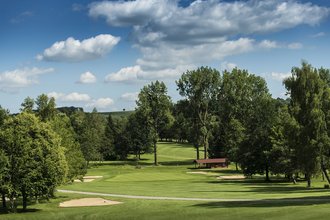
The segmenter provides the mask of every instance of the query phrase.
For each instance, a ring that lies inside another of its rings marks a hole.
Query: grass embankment
[[[291,183],[282,182],[275,178],[272,183],[264,183],[260,176],[250,180],[218,180],[216,176],[227,175],[237,175],[238,173],[232,169],[202,169],[208,174],[193,174],[188,172],[200,171],[191,163],[195,156],[195,152],[193,148],[187,145],[182,145],[171,143],[160,143],[159,148],[159,160],[161,165],[157,167],[152,165],[153,155],[144,155],[140,161],[141,169],[136,169],[133,162],[121,162],[105,163],[88,170],[88,175],[99,175],[104,177],[89,183],[77,183],[60,187],[62,189],[131,195],[162,196],[193,198],[254,199],[261,199],[257,201],[224,201],[220,202],[194,201],[177,201],[112,198],[103,198],[124,202],[123,204],[111,206],[78,208],[58,208],[59,202],[75,198],[91,197],[83,195],[58,193],[58,198],[50,202],[30,206],[31,212],[22,214],[0,215],[0,219],[220,219],[318,219],[328,219],[330,204],[330,192],[322,188],[324,182],[318,180],[314,181],[313,188],[307,190],[305,181],[295,185]]]

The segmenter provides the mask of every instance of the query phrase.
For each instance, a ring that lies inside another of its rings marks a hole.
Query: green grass
[[[235,202],[231,201],[217,202],[193,201],[173,201],[109,198],[110,199],[123,202],[123,204],[103,207],[63,208],[58,207],[59,202],[75,198],[83,198],[89,196],[73,194],[57,193],[58,198],[50,201],[50,203],[33,204],[29,206],[31,212],[14,214],[0,214],[0,219],[137,219],[268,219],[328,219],[330,204],[330,191],[322,188],[325,183],[319,179],[314,179],[313,188],[307,190],[305,182],[301,182],[296,185],[275,177],[271,183],[265,183],[262,176],[258,176],[252,179],[246,180],[224,181],[215,178],[220,175],[239,175],[232,167],[228,169],[201,169],[210,175],[192,174],[187,172],[201,171],[195,168],[192,162],[195,156],[195,151],[191,146],[172,143],[159,143],[159,166],[152,166],[153,155],[143,155],[140,169],[137,169],[132,161],[124,162],[107,162],[94,167],[88,170],[88,175],[100,175],[104,177],[89,183],[76,183],[59,187],[63,189],[132,195],[209,198],[224,198],[231,199],[236,198],[261,199],[257,201]]]

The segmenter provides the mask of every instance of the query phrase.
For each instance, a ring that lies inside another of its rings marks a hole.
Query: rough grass
[[[37,205],[33,204],[29,206],[30,210],[28,213],[9,214],[0,214],[0,219],[220,219],[319,219],[328,219],[330,204],[330,191],[323,189],[324,182],[316,178],[313,183],[313,188],[307,190],[305,182],[301,182],[296,185],[284,181],[280,178],[272,177],[272,183],[265,183],[262,176],[258,176],[252,179],[244,180],[217,180],[216,175],[235,175],[239,174],[232,168],[226,169],[203,169],[202,171],[211,173],[213,175],[191,174],[186,172],[198,171],[191,162],[195,156],[195,150],[190,146],[171,143],[159,143],[159,160],[161,165],[156,167],[152,165],[153,155],[144,155],[139,170],[135,166],[135,162],[111,162],[99,164],[88,171],[88,175],[99,175],[104,177],[89,183],[77,183],[60,187],[62,189],[132,195],[164,196],[206,198],[225,198],[229,199],[236,198],[261,199],[257,201],[249,201],[235,202],[231,201],[215,202],[147,200],[115,198],[104,198],[123,202],[125,203],[116,206],[73,208],[58,208],[59,203],[70,199],[88,197],[84,195],[57,193],[58,198]]]

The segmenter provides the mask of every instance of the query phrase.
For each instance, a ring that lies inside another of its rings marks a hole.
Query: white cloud
[[[88,71],[80,75],[80,79],[79,79],[78,83],[85,84],[95,83],[97,81],[96,76],[92,73]]]
[[[278,48],[280,47],[276,41],[264,40],[260,42],[259,45],[261,48],[270,49]]]
[[[37,55],[37,59],[40,60],[66,62],[78,62],[88,60],[92,60],[103,56],[110,52],[113,47],[120,41],[120,38],[107,34],[101,34],[101,35],[80,41],[75,39],[71,37],[63,41],[56,42],[50,47],[44,50],[42,54]]]
[[[136,101],[138,99],[138,95],[139,93],[137,92],[133,92],[135,93],[126,93],[122,94],[120,98],[123,100],[127,101],[132,102]]]
[[[271,32],[278,31],[294,27],[301,24],[316,25],[329,14],[329,9],[308,3],[302,3],[292,0],[288,1],[278,0],[257,1],[253,0],[243,1],[227,2],[219,0],[214,0],[194,1],[186,7],[179,6],[179,1],[174,1],[166,0],[162,1],[156,0],[134,0],[132,1],[110,1],[96,2],[90,5],[89,15],[93,17],[105,17],[108,23],[113,26],[134,26],[136,31],[144,32],[143,39],[141,35],[139,40],[143,40],[145,36],[150,36],[150,34],[155,34],[152,36],[163,36],[162,38],[167,41],[180,41],[184,42],[191,41],[210,40],[231,35]]]
[[[320,33],[317,33],[313,35],[310,36],[313,38],[317,38],[326,36],[326,33],[322,32],[318,32]]]
[[[142,57],[136,61],[135,66],[127,67],[107,76],[106,82],[130,82],[143,79],[148,80],[159,77],[165,78],[170,77],[175,78],[181,74],[182,69],[193,67],[216,61],[221,61],[226,57],[233,55],[264,49],[284,48],[295,49],[301,48],[301,44],[288,44],[267,40],[257,41],[248,36],[264,33],[271,33],[288,29],[301,25],[316,25],[329,15],[330,9],[307,3],[303,3],[293,0],[275,0],[259,1],[253,0],[241,1],[197,0],[186,6],[181,6],[178,0],[134,0],[132,1],[105,1],[92,3],[89,7],[89,15],[95,18],[100,17],[105,18],[108,24],[112,26],[124,26],[132,28],[132,38],[134,45],[141,53]],[[240,38],[236,36],[246,36]]]
[[[114,103],[114,101],[110,98],[100,98],[93,100],[85,106],[87,107],[91,107],[94,108],[94,107],[98,109],[105,109],[113,105]]]
[[[137,65],[136,66],[128,67],[120,69],[119,71],[114,73],[108,74],[105,78],[105,82],[133,82],[138,79],[138,74],[142,73],[141,67]]]
[[[225,61],[223,62],[222,62],[220,66],[221,70],[224,70],[231,71],[238,66],[234,63],[232,63]]]
[[[56,101],[63,102],[87,102],[91,101],[91,97],[87,94],[84,94],[75,92],[67,94],[54,92],[53,92],[46,94],[50,97],[54,97]]]
[[[29,68],[17,69],[10,71],[6,71],[2,73],[0,73],[0,90],[7,92],[17,92],[22,88],[30,86],[39,83],[38,79],[40,75],[52,72],[55,70],[52,68],[42,68],[32,67],[34,68]]]
[[[292,43],[288,45],[288,48],[291,49],[300,49],[304,46],[300,43],[297,42],[293,43]]]
[[[291,76],[291,75],[290,71],[289,73],[282,73],[272,72],[271,75],[272,79],[276,80],[277,81],[282,81],[287,78]]]

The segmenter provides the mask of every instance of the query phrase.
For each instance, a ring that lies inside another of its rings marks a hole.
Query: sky
[[[175,82],[186,70],[193,70],[200,66],[208,66],[222,71],[236,68],[246,69],[251,73],[264,77],[273,97],[285,97],[286,91],[281,81],[289,75],[292,67],[301,65],[302,59],[317,67],[330,68],[330,0],[266,0],[262,1],[254,0],[237,1],[221,0],[137,0],[128,1],[52,0],[0,0],[0,105],[14,113],[19,112],[20,105],[27,96],[34,98],[43,93],[55,98],[58,107],[65,106],[83,107],[85,111],[91,111],[94,107],[101,112],[110,111],[133,110],[138,93],[143,86],[155,80],[163,80],[168,88],[168,93],[174,102],[180,99]]]

